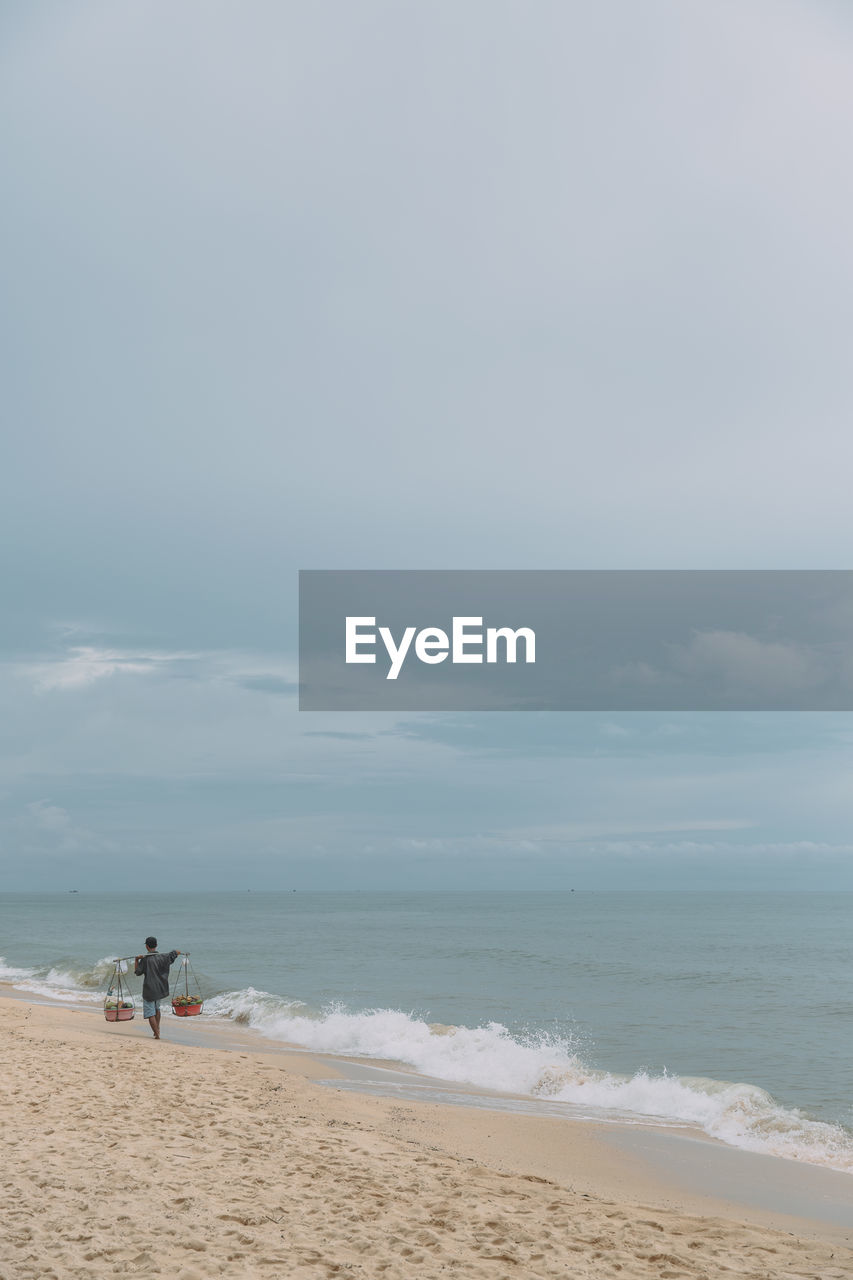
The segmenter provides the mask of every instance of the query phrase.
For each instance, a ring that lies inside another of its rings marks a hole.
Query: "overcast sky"
[[[0,164],[4,173],[0,501],[0,862],[7,887],[149,887],[200,879],[210,886],[853,887],[850,715],[301,715],[296,708],[296,572],[300,568],[850,568],[853,377],[853,13],[843,0],[576,0],[323,3],[9,3],[0,11]]]

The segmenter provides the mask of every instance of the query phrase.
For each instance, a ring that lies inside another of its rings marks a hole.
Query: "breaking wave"
[[[769,1093],[754,1085],[661,1074],[620,1075],[591,1068],[580,1056],[572,1039],[547,1033],[514,1034],[496,1021],[476,1028],[433,1024],[399,1010],[382,1009],[354,1012],[335,1004],[318,1013],[297,1000],[289,1000],[251,988],[217,996],[207,1002],[206,1012],[253,1028],[268,1038],[331,1054],[399,1062],[435,1079],[567,1104],[567,1112],[626,1122],[648,1120],[695,1127],[729,1145],[853,1173],[853,1135],[841,1126],[812,1119],[797,1109],[782,1107]]]
[[[113,957],[105,957],[97,961],[94,965],[82,967],[71,964],[28,968],[18,968],[7,965],[4,958],[0,956],[0,982],[10,983],[16,988],[62,1002],[80,1004],[98,1004],[103,1000],[104,990],[113,968]]]

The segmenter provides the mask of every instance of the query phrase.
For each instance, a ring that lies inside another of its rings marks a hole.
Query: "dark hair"
[[[157,946],[157,940],[155,936],[150,936],[145,939],[146,947],[152,950],[155,950]]]

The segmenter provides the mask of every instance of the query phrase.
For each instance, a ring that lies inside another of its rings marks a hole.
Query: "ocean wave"
[[[0,981],[10,983],[18,989],[66,1003],[98,1004],[103,1000],[105,987],[113,968],[113,957],[105,957],[89,966],[64,965],[20,968],[7,965],[4,958],[0,957]]]
[[[36,969],[11,966],[7,964],[5,957],[0,956],[0,982],[14,984],[18,981],[35,975],[37,971]]]
[[[812,1119],[797,1109],[782,1107],[768,1092],[750,1084],[640,1072],[627,1076],[593,1069],[581,1058],[571,1037],[543,1033],[515,1034],[496,1021],[477,1027],[434,1025],[403,1011],[379,1008],[356,1013],[336,1004],[315,1012],[301,1002],[250,988],[220,995],[206,1003],[206,1013],[252,1027],[265,1037],[333,1055],[370,1058],[400,1063],[438,1080],[567,1104],[567,1115],[581,1109],[585,1114],[624,1122],[661,1121],[694,1127],[729,1145],[853,1173],[853,1135],[840,1126]]]
[[[812,1119],[797,1109],[783,1107],[768,1092],[754,1085],[664,1074],[655,1076],[642,1072],[629,1077],[591,1071],[582,1079],[543,1080],[543,1091],[557,1100],[655,1119],[673,1120],[702,1129],[706,1134],[733,1146],[853,1173],[853,1135],[840,1126]]]

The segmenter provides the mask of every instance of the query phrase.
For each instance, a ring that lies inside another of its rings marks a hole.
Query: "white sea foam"
[[[389,1060],[411,1066],[422,1074],[450,1082],[566,1103],[568,1108],[624,1121],[650,1119],[693,1126],[730,1145],[853,1173],[853,1136],[839,1126],[811,1119],[797,1110],[780,1106],[766,1091],[752,1085],[646,1073],[622,1076],[591,1069],[580,1057],[570,1039],[543,1034],[517,1036],[495,1021],[477,1028],[437,1026],[399,1010],[378,1009],[355,1013],[337,1004],[315,1014],[303,1004],[250,988],[209,999],[205,1012],[253,1027],[265,1036],[331,1054]]]
[[[16,985],[21,980],[34,976],[37,970],[30,968],[24,968],[7,965],[5,957],[0,957],[0,982]]]
[[[796,1159],[853,1173],[853,1137],[840,1126],[810,1119],[797,1109],[781,1107],[769,1093],[751,1084],[714,1081],[709,1079],[638,1073],[629,1078],[591,1071],[584,1080],[563,1079],[551,1096],[562,1101],[630,1113],[640,1116],[675,1120],[698,1127],[727,1144],[758,1152]]]
[[[104,957],[91,966],[78,968],[45,967],[24,969],[7,966],[0,957],[0,981],[8,982],[19,989],[66,1003],[100,1003],[103,999],[103,990],[112,970],[113,962],[112,957]]]

